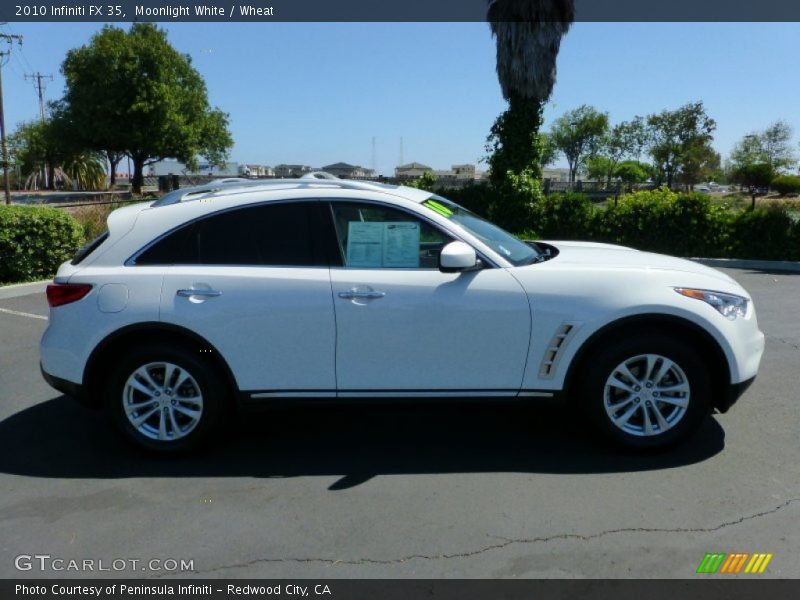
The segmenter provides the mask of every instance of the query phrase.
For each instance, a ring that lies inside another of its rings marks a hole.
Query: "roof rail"
[[[330,173],[323,171],[314,171],[305,174],[300,177],[300,179],[312,179],[335,180],[340,180],[340,178]]]
[[[367,181],[357,181],[338,178],[322,171],[309,173],[300,178],[255,180],[236,180],[232,179],[213,181],[205,185],[178,189],[168,193],[153,203],[152,208],[180,203],[185,201],[203,198],[222,192],[268,190],[277,186],[306,187],[330,186],[343,189],[366,190],[396,190],[399,186]]]

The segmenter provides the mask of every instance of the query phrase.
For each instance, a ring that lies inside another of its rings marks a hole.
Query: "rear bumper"
[[[73,398],[77,400],[81,403],[87,406],[91,405],[86,394],[85,386],[54,376],[46,372],[40,361],[40,371],[45,381],[52,387],[65,395]]]
[[[723,392],[714,407],[721,413],[725,413],[731,408],[750,386],[755,381],[755,375],[749,379],[739,383],[730,384],[726,386]]]

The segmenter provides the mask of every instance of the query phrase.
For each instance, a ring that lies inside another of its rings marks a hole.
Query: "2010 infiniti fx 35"
[[[41,344],[41,366],[45,379],[57,389],[105,409],[128,436],[146,448],[167,452],[184,449],[211,437],[227,408],[282,398],[479,397],[547,397],[562,394],[582,409],[602,433],[632,448],[650,448],[673,444],[694,432],[713,408],[725,412],[755,377],[764,346],[750,295],[726,274],[688,261],[607,244],[563,242],[527,244],[448,200],[418,189],[332,179],[317,174],[303,179],[224,183],[175,191],[159,200],[115,210],[108,219],[108,230],[61,267],[47,291],[51,312]]]

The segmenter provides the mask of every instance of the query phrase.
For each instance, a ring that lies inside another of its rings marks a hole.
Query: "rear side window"
[[[312,212],[316,203],[303,202],[254,206],[228,211],[210,216],[183,227],[167,235],[142,253],[136,260],[137,265],[178,264],[294,266],[319,266],[327,264],[315,247],[312,234]]]
[[[108,229],[99,236],[86,244],[80,248],[73,258],[71,262],[72,265],[76,265],[80,263],[99,247],[109,236]]]

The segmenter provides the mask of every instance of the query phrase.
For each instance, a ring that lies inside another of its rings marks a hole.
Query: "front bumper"
[[[725,388],[723,392],[717,400],[714,407],[721,413],[727,412],[737,401],[752,384],[755,380],[755,376],[751,377],[751,378],[739,383],[728,384]]]

